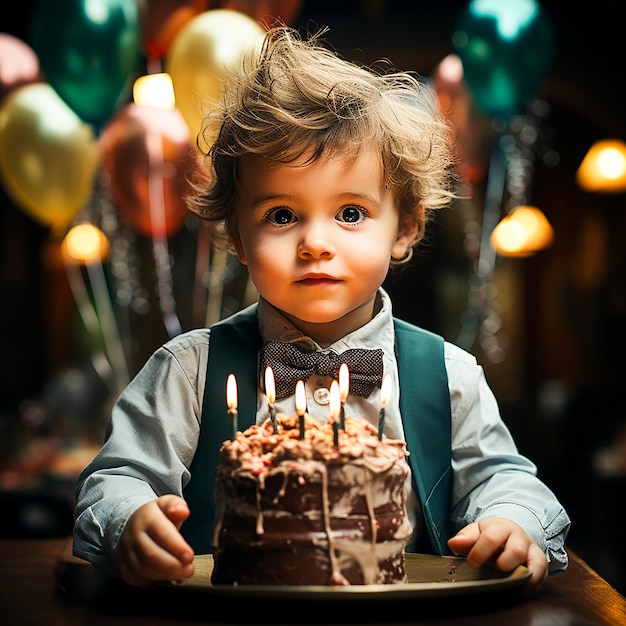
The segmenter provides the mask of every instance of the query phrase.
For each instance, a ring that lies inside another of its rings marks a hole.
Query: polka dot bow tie
[[[331,351],[325,352],[304,349],[289,343],[267,341],[261,351],[261,369],[262,377],[267,366],[271,366],[274,374],[277,400],[293,394],[298,380],[305,381],[314,374],[338,379],[341,363],[346,363],[349,369],[350,393],[367,398],[376,387],[380,387],[383,375],[383,349],[350,349],[340,354]]]

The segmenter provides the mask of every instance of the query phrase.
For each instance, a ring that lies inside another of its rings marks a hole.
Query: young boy
[[[214,227],[213,242],[229,245],[246,266],[260,296],[255,308],[261,340],[289,343],[314,351],[339,353],[352,348],[382,349],[384,372],[391,374],[393,395],[386,409],[385,436],[403,439],[414,415],[400,415],[400,377],[396,355],[396,338],[390,300],[381,287],[390,267],[407,261],[423,235],[428,212],[446,206],[453,196],[450,190],[451,153],[448,130],[436,115],[425,88],[407,73],[378,74],[339,59],[314,37],[304,40],[288,28],[275,28],[268,33],[260,59],[248,59],[246,67],[227,80],[222,101],[207,123],[207,137],[217,137],[210,150],[211,182],[193,198],[192,208]],[[191,512],[184,498],[198,444],[203,408],[211,329],[197,329],[176,337],[156,352],[115,403],[104,448],[78,478],[74,553],[100,567],[111,567],[129,584],[146,585],[153,581],[183,579],[192,575],[194,551],[184,538],[185,521]],[[475,358],[442,340],[444,411],[451,415],[450,458],[452,480],[445,518],[433,522],[442,528],[449,522],[456,535],[443,537],[452,552],[466,554],[469,566],[478,567],[492,559],[506,572],[523,563],[530,569],[534,585],[568,566],[564,543],[570,520],[552,492],[536,477],[536,466],[518,453]],[[307,411],[322,421],[328,419],[327,390],[335,374],[321,371],[306,379]],[[380,380],[367,397],[350,392],[345,413],[378,423]],[[409,486],[410,513],[417,549],[438,551],[426,538],[424,513],[429,505]],[[259,369],[257,397],[257,421],[267,419],[268,409]],[[276,403],[277,410],[289,414],[295,411],[292,387]]]

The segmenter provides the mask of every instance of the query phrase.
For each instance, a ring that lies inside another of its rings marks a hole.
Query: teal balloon
[[[47,81],[78,116],[89,123],[99,126],[111,116],[114,110],[130,97],[134,80],[137,76],[141,61],[140,20],[137,0],[38,0],[34,6],[29,26],[31,45],[39,58],[42,71]]]
[[[522,110],[529,100],[534,97],[550,68],[555,52],[555,38],[552,24],[540,5],[534,0],[471,0],[462,13],[453,36],[453,45],[463,64],[464,78],[478,108],[491,117],[506,119]]]

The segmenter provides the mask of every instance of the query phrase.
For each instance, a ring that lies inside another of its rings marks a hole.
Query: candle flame
[[[268,404],[271,405],[275,402],[276,396],[275,385],[275,381],[272,368],[268,365],[265,370],[265,389],[266,395],[268,399]]]
[[[301,379],[296,383],[295,396],[296,411],[298,416],[304,415],[306,408],[306,397],[304,383]]]
[[[340,387],[339,383],[335,380],[333,380],[330,387],[330,396],[329,403],[330,415],[334,422],[338,419],[340,412],[340,406],[341,400],[340,391]]]
[[[345,403],[349,392],[349,382],[350,376],[348,367],[346,363],[342,363],[340,367],[339,374],[339,383],[340,399],[341,403]]]
[[[381,386],[381,399],[380,397],[381,406],[384,407],[388,404],[391,396],[392,382],[390,374],[386,374],[383,378]]]
[[[236,379],[233,373],[228,375],[227,382],[227,389],[226,393],[227,401],[227,405],[229,410],[237,410],[238,406],[237,391],[237,386]]]

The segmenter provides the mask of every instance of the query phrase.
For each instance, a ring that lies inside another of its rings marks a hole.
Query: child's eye
[[[266,219],[270,222],[276,225],[288,225],[298,220],[290,209],[282,207],[279,208],[273,209],[267,214]]]
[[[341,209],[337,215],[337,219],[342,222],[351,223],[357,223],[366,217],[366,211],[360,207],[354,206],[349,206]]]

